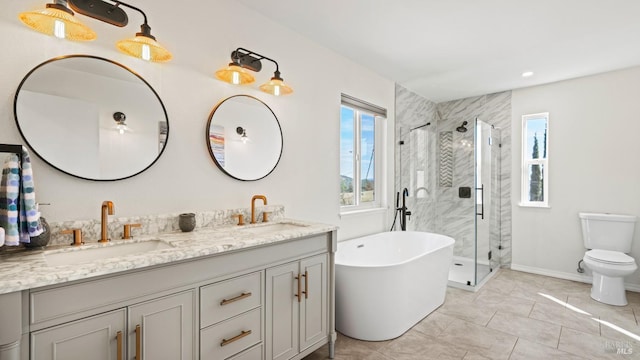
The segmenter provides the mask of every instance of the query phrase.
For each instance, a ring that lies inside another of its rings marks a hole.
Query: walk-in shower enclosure
[[[453,262],[450,269],[450,285],[474,289],[503,264],[504,242],[502,218],[505,192],[502,187],[503,167],[502,129],[491,118],[471,117],[463,112],[457,117],[454,111],[438,111],[436,104],[429,102],[402,102],[407,96],[396,99],[396,191],[402,191],[406,186],[410,195],[407,199],[407,206],[412,214],[407,224],[407,230],[433,232],[449,236],[455,239]]]

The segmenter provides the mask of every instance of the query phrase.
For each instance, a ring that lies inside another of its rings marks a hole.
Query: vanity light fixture
[[[242,127],[238,127],[236,128],[236,132],[238,135],[242,135],[240,137],[240,141],[244,144],[245,144],[250,141],[250,138],[247,136],[246,129]]]
[[[128,131],[132,131],[131,130],[127,125],[125,121],[126,120],[126,116],[124,113],[120,112],[116,112],[113,114],[113,118],[116,123],[115,129],[116,129],[121,135]]]
[[[69,8],[66,0],[55,0],[54,3],[48,3],[44,9],[23,12],[19,14],[19,18],[24,24],[32,29],[45,34],[54,36],[58,38],[76,41],[87,41],[94,40],[97,36],[95,32],[76,18],[73,11]]]
[[[228,83],[236,85],[241,85],[253,83],[256,79],[252,75],[244,70],[237,62],[234,61],[225,68],[218,70],[215,74],[217,78]]]
[[[124,53],[131,56],[142,58],[143,60],[157,62],[166,62],[172,59],[172,54],[158,43],[153,35],[151,35],[151,29],[148,24],[146,15],[142,10],[138,8],[119,1],[114,1],[116,6],[121,5],[130,8],[139,12],[143,15],[144,22],[141,26],[141,31],[136,33],[136,37],[119,41],[116,45],[119,50]]]
[[[151,33],[151,29],[148,24],[146,14],[139,8],[117,0],[109,0],[110,2],[99,0],[56,0],[51,4],[47,4],[44,10],[24,12],[19,15],[20,20],[29,27],[40,32],[62,38],[66,38],[70,40],[94,40],[97,36],[90,28],[83,24],[74,17],[74,12],[120,27],[128,25],[128,17],[126,13],[120,6],[129,8],[143,14],[144,22],[141,26],[141,31],[133,38],[119,41],[116,46],[120,51],[128,55],[140,58],[147,61],[160,62],[165,62],[172,59],[172,54],[158,43]]]
[[[293,92],[292,88],[285,84],[280,72],[278,62],[265,56],[243,48],[238,48],[230,54],[232,62],[227,67],[217,71],[215,74],[218,79],[232,84],[239,85],[248,84],[255,81],[254,77],[243,69],[247,69],[258,73],[262,68],[261,60],[267,60],[274,63],[276,67],[273,77],[266,83],[259,87],[261,91],[277,96],[290,94]]]

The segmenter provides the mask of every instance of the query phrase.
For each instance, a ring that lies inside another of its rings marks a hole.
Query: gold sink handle
[[[234,218],[238,217],[238,226],[241,226],[245,224],[244,221],[244,215],[242,214],[235,214],[231,216]]]
[[[67,229],[69,230],[64,230],[59,233],[64,234],[73,234],[73,237],[74,241],[69,245],[75,246],[79,246],[84,244],[83,240],[82,231],[81,229]]]
[[[140,228],[142,224],[138,223],[132,223],[130,224],[125,224],[124,227],[123,231],[123,235],[122,239],[132,239],[133,237],[131,234],[131,228]]]

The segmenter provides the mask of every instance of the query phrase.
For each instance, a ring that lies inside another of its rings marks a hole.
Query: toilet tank
[[[599,249],[615,251],[626,253],[630,252],[633,239],[636,216],[602,213],[578,213],[581,221],[584,246],[588,249]]]

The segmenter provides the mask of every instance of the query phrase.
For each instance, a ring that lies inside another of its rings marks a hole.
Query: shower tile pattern
[[[440,155],[438,165],[439,163],[439,183],[440,187],[452,187],[453,181],[453,167],[454,163],[453,158],[453,133],[450,131],[444,131],[440,133],[440,139],[439,153]]]

